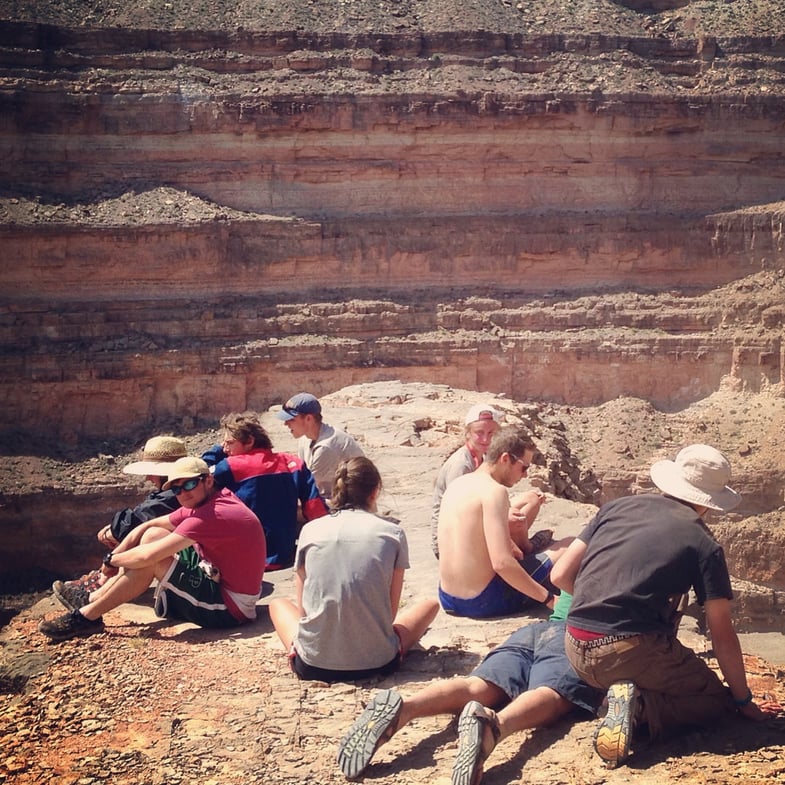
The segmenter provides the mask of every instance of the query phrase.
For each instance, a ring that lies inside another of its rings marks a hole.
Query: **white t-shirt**
[[[315,480],[320,493],[328,501],[332,494],[335,471],[339,463],[354,457],[364,456],[363,450],[353,437],[343,431],[322,422],[318,436],[314,441],[305,436],[298,438],[298,455],[310,470]]]

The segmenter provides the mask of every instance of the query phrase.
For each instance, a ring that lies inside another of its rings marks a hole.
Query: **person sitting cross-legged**
[[[393,690],[384,690],[376,694],[340,742],[337,762],[347,779],[357,779],[363,775],[377,749],[414,718],[460,713],[458,724],[459,745],[452,772],[452,785],[477,785],[482,778],[484,762],[500,741],[515,732],[550,725],[579,709],[595,714],[603,698],[603,692],[590,687],[577,677],[566,658],[564,646],[565,625],[563,619],[569,604],[569,595],[562,594],[549,621],[526,624],[515,632],[502,644],[490,652],[469,676],[437,681],[406,698]]]
[[[101,588],[91,593],[80,587],[65,590],[56,597],[71,612],[39,624],[39,630],[53,641],[62,641],[73,637],[90,635],[103,630],[103,614],[143,594],[156,578],[155,611],[159,617],[183,619],[204,627],[220,628],[237,626],[255,618],[257,601],[260,595],[266,555],[264,535],[257,516],[230,491],[218,489],[206,463],[196,457],[183,457],[172,465],[164,489],[171,489],[183,505],[170,514],[142,523],[127,535],[119,545],[104,557],[104,564],[120,571]]]
[[[419,640],[435,617],[439,607],[435,598],[418,600],[399,609],[405,571],[409,565],[406,534],[400,524],[378,515],[377,502],[381,489],[381,478],[375,465],[366,457],[356,457],[339,465],[335,473],[332,513],[305,525],[301,533],[295,561],[295,599],[273,599],[269,606],[271,620],[289,656],[292,670],[303,680],[348,681],[389,674],[398,668],[406,652]]]

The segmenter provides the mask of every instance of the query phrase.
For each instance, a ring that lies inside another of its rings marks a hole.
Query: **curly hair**
[[[258,449],[272,449],[273,445],[266,431],[260,423],[258,416],[255,412],[247,411],[242,413],[230,413],[223,416],[220,421],[220,426],[234,438],[245,444],[249,439],[253,439],[253,448]]]

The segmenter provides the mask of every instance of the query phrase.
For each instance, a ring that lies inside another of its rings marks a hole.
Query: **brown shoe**
[[[93,621],[88,619],[77,610],[68,613],[51,620],[44,620],[39,623],[38,630],[53,641],[62,641],[79,636],[87,636],[104,631],[104,624],[102,618]]]

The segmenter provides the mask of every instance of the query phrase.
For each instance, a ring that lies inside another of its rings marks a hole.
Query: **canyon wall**
[[[457,386],[581,406],[629,394],[672,409],[701,399],[727,379],[749,391],[783,387],[782,294],[772,284],[785,266],[782,222],[784,105],[779,94],[746,90],[750,73],[782,75],[785,41],[777,38],[677,41],[618,36],[466,34],[363,35],[132,30],[94,30],[7,22],[0,24],[0,238],[1,432],[54,434],[68,441],[214,422],[227,409],[263,408],[304,386],[320,395],[354,381],[437,378]],[[747,295],[733,284],[749,280]]]

